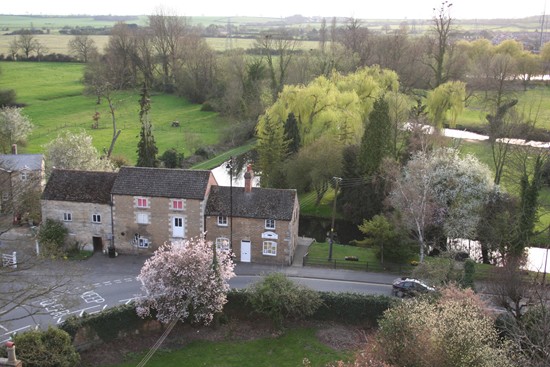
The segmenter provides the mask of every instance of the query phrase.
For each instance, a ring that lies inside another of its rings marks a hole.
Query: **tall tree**
[[[140,95],[141,97],[139,101],[140,106],[140,110],[139,114],[141,125],[140,138],[137,151],[138,155],[136,166],[141,167],[156,167],[158,162],[156,157],[158,150],[152,131],[152,124],[149,115],[150,107],[150,98],[147,86],[144,84]]]
[[[271,89],[274,101],[278,95],[282,91],[287,79],[287,71],[290,63],[301,41],[291,36],[286,30],[274,33],[266,33],[259,36],[256,40],[256,46],[261,50],[262,54],[266,61],[268,67],[268,71],[271,82]]]
[[[259,156],[259,166],[262,173],[261,183],[262,187],[275,187],[279,186],[282,172],[282,164],[285,160],[287,155],[287,147],[288,143],[285,139],[284,134],[284,127],[280,122],[265,115],[263,124],[257,126],[256,134],[258,138],[257,149]]]
[[[87,35],[76,35],[68,42],[68,46],[69,52],[77,57],[81,62],[87,63],[89,59],[96,56],[98,52],[94,39]]]
[[[178,16],[170,13],[161,8],[155,14],[148,17],[149,25],[153,34],[153,43],[162,71],[162,84],[164,91],[169,92],[173,91],[175,86],[174,72],[179,58],[182,52],[181,48],[182,44],[181,41],[186,35],[188,29],[186,18]]]
[[[301,144],[300,133],[298,127],[298,123],[295,116],[293,112],[290,112],[285,122],[284,128],[285,132],[285,139],[288,143],[289,154],[297,153],[299,149]]]
[[[438,9],[433,9],[435,14],[432,19],[433,26],[432,31],[434,35],[434,41],[432,55],[434,62],[431,66],[434,73],[434,83],[433,87],[435,88],[447,81],[447,76],[445,72],[444,66],[450,41],[451,34],[453,30],[453,19],[450,14],[450,11],[453,4],[446,0],[443,1]]]
[[[364,175],[369,176],[376,174],[384,158],[392,155],[392,144],[393,133],[389,115],[389,106],[383,97],[379,97],[374,103],[373,108],[365,122],[365,126],[361,144],[361,163]]]

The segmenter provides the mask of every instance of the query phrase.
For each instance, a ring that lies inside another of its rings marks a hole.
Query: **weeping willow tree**
[[[262,176],[269,176],[274,169],[272,159],[263,159],[262,154],[272,155],[272,140],[280,137],[269,138],[270,134],[278,135],[279,131],[274,125],[286,126],[286,130],[296,131],[299,138],[299,149],[307,147],[325,136],[329,136],[336,139],[338,145],[343,146],[357,144],[361,141],[364,129],[364,122],[372,110],[375,101],[390,92],[397,92],[399,87],[398,77],[395,72],[375,66],[361,69],[354,73],[346,75],[334,72],[329,77],[321,76],[315,79],[307,85],[293,85],[285,86],[275,102],[259,119],[256,129],[257,136],[259,137],[258,146]],[[290,122],[297,126],[289,126]],[[280,155],[285,158],[285,153]]]
[[[453,81],[442,84],[428,93],[426,103],[429,118],[434,126],[438,129],[443,128],[444,123],[448,122],[450,127],[455,127],[457,118],[463,111],[466,94],[465,87],[465,83],[458,81]]]

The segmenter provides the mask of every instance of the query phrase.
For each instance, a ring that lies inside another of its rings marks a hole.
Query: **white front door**
[[[184,238],[184,228],[183,224],[184,222],[183,217],[174,217],[173,220],[173,232],[172,237],[177,238]]]
[[[247,240],[242,240],[241,243],[241,254],[240,258],[241,262],[251,262],[251,242]]]

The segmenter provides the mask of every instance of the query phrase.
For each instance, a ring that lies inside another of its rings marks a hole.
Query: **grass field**
[[[281,336],[248,341],[226,341],[222,342],[194,341],[179,350],[169,351],[158,351],[146,366],[155,367],[204,366],[244,367],[257,367],[266,366],[289,367],[302,366],[303,358],[308,358],[312,366],[321,367],[338,360],[349,360],[352,356],[348,353],[338,352],[319,342],[313,329],[293,329],[287,331]],[[141,360],[140,356],[131,361],[117,366],[125,367],[136,366]]]
[[[80,82],[83,66],[79,64],[1,62],[0,89],[15,89],[17,93],[17,102],[27,104],[23,112],[29,116],[35,127],[26,147],[21,147],[19,152],[38,153],[43,151],[43,145],[55,138],[63,130],[77,131],[83,129],[93,137],[94,144],[99,151],[109,146],[112,134],[111,118],[106,104],[97,105],[95,97],[82,95],[83,86]],[[226,128],[224,120],[220,118],[217,113],[200,111],[201,106],[192,104],[182,98],[172,95],[152,95],[151,109],[150,113],[159,154],[173,147],[187,156],[197,148],[218,143]],[[116,95],[116,112],[117,128],[122,130],[114,151],[114,155],[126,157],[131,163],[135,162],[137,156],[136,152],[140,129],[139,112],[139,91],[127,91]],[[96,111],[100,113],[100,129],[92,129],[92,117]],[[170,125],[173,120],[180,121],[180,127],[175,128]]]

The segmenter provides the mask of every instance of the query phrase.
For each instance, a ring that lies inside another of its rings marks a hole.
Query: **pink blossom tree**
[[[175,320],[183,321],[189,318],[193,321],[208,324],[212,321],[214,314],[222,311],[224,305],[227,301],[227,293],[229,289],[228,280],[234,276],[234,263],[230,254],[216,249],[211,242],[206,242],[203,237],[164,245],[157,250],[151,258],[147,260],[142,268],[138,278],[142,283],[142,290],[146,295],[137,301],[136,311],[141,318],[151,315],[151,310],[155,309],[157,319],[165,324]]]

